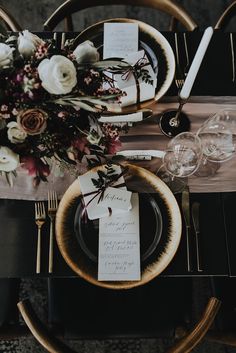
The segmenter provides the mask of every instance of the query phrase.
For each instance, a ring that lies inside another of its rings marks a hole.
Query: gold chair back
[[[8,31],[12,31],[17,32],[22,30],[21,26],[20,26],[16,20],[9,12],[9,11],[2,6],[0,6],[0,17],[1,25],[3,22],[4,28],[5,26]]]
[[[220,17],[217,22],[215,26],[215,29],[225,29],[229,23],[232,17],[236,15],[236,1],[233,1],[225,10]]]
[[[74,353],[76,352],[67,346],[61,341],[54,336],[42,323],[36,315],[33,309],[29,300],[25,300],[18,303],[18,308],[26,324],[35,338],[48,352],[57,353]],[[198,345],[205,335],[212,324],[217,313],[220,307],[220,302],[216,297],[210,298],[206,307],[200,319],[193,329],[169,349],[165,353],[186,353],[190,352]]]
[[[84,9],[102,5],[106,6],[109,5],[121,5],[140,6],[147,7],[159,10],[173,17],[185,27],[188,31],[192,31],[197,28],[197,25],[193,18],[190,16],[182,6],[171,0],[84,0],[80,1],[76,0],[67,0],[54,11],[54,12],[47,20],[44,24],[44,31],[50,31],[54,30],[57,25],[63,20],[65,20],[65,31],[74,31],[71,15],[79,11]]]

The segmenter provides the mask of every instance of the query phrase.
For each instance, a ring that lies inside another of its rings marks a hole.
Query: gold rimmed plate
[[[75,46],[87,40],[89,40],[93,42],[95,46],[99,50],[102,58],[103,52],[103,41],[104,23],[110,22],[129,23],[137,23],[139,27],[139,48],[144,50],[157,77],[157,85],[154,99],[149,100],[138,104],[126,107],[122,109],[125,112],[131,110],[139,110],[152,105],[156,101],[163,97],[169,88],[174,78],[175,70],[175,58],[171,46],[164,36],[155,28],[143,22],[134,19],[120,18],[108,19],[110,20],[101,21],[89,27],[80,33],[75,40],[74,44]]]
[[[59,249],[64,259],[74,272],[89,282],[98,286],[114,289],[125,289],[139,286],[148,282],[158,275],[166,268],[173,258],[177,250],[180,241],[182,228],[180,211],[178,205],[174,196],[170,190],[157,176],[143,168],[125,163],[128,168],[128,173],[125,177],[127,188],[139,192],[142,204],[140,208],[148,206],[153,215],[151,216],[153,224],[159,227],[161,226],[160,232],[156,231],[155,227],[148,227],[144,220],[144,215],[139,215],[143,220],[144,225],[141,230],[140,234],[141,254],[141,281],[124,281],[114,282],[97,280],[98,274],[96,239],[90,243],[84,237],[86,234],[87,229],[80,229],[84,234],[78,236],[78,222],[77,217],[81,217],[78,208],[81,201],[81,193],[79,179],[75,180],[62,197],[58,210],[56,220],[56,237]],[[85,244],[80,243],[82,237]],[[89,257],[88,251],[93,255]],[[98,233],[94,232],[95,238]]]

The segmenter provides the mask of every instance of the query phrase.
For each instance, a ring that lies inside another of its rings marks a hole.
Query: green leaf
[[[98,174],[100,178],[106,178],[106,175],[103,171],[99,170],[98,169],[97,174]]]

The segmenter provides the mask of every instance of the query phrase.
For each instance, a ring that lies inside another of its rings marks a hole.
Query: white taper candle
[[[205,30],[200,43],[197,50],[193,60],[186,78],[183,86],[180,92],[180,98],[184,100],[188,99],[190,95],[191,91],[193,85],[203,59],[211,39],[213,34],[213,28],[210,26]]]

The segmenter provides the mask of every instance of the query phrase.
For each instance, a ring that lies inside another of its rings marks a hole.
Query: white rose
[[[67,58],[63,56],[59,55],[53,55],[49,61],[49,59],[45,59],[39,64],[38,69],[39,76],[42,82],[42,87],[50,93],[59,95],[60,94],[65,94],[70,93],[77,83],[76,69],[73,63]]]
[[[19,165],[20,164],[19,159],[19,155],[15,153],[10,149],[9,148],[4,146],[0,146],[0,171],[9,172],[10,172],[16,169]]]
[[[21,130],[17,122],[13,121],[7,124],[8,130],[7,132],[8,138],[12,143],[16,143],[15,144],[24,142],[25,138],[27,137],[27,133],[25,131]]]
[[[33,34],[27,30],[24,30],[23,32],[19,34],[18,41],[18,49],[20,54],[27,58],[28,57],[32,56],[35,51],[39,45],[43,44],[44,42],[42,39],[37,36],[38,35]]]
[[[13,60],[13,52],[15,49],[10,47],[10,46],[3,43],[0,43],[0,68],[6,67],[10,65]]]
[[[94,46],[93,42],[86,40],[86,41],[82,43],[77,46],[73,53],[78,64],[79,63],[86,63],[95,62],[99,60],[100,56],[97,50]]]

